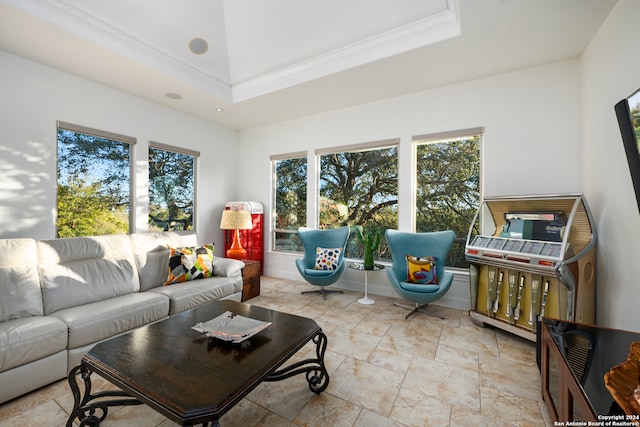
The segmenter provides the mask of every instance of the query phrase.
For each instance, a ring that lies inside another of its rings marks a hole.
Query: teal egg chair
[[[298,271],[306,282],[312,285],[319,287],[319,289],[311,291],[305,291],[301,294],[312,293],[320,293],[326,301],[326,293],[334,292],[343,293],[341,290],[326,289],[326,287],[338,281],[345,270],[346,265],[345,256],[345,250],[350,231],[348,226],[331,229],[315,229],[304,227],[298,228],[298,236],[304,248],[304,258],[295,260]],[[330,249],[341,248],[336,260],[326,269],[316,269],[316,256],[317,248],[325,249],[332,250]]]
[[[455,238],[455,234],[452,230],[443,231],[418,233],[404,232],[388,229],[385,233],[386,240],[391,253],[392,267],[387,270],[387,276],[394,290],[404,299],[413,303],[413,306],[397,303],[393,304],[397,306],[412,310],[405,318],[406,319],[416,312],[420,312],[441,318],[445,317],[431,311],[426,310],[427,305],[440,299],[448,292],[453,280],[453,273],[446,271],[444,267],[446,259]],[[408,255],[415,257],[436,257],[435,274],[437,278],[437,284],[410,283],[408,265],[406,257]]]

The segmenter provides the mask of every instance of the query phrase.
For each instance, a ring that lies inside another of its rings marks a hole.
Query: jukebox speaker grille
[[[583,384],[585,374],[588,370],[593,352],[593,341],[589,337],[576,333],[564,335],[566,345],[565,354],[567,362],[579,383]]]

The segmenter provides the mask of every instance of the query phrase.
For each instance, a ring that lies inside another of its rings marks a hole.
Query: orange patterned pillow
[[[213,274],[213,261],[214,243],[205,245],[193,247],[175,248],[169,246],[170,254],[168,276],[164,286],[176,283],[211,277]]]

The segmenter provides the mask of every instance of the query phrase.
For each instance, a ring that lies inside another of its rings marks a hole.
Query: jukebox
[[[593,219],[583,194],[566,195],[498,197],[486,197],[478,210],[470,227],[465,249],[465,257],[470,264],[471,320],[478,325],[489,324],[528,339],[535,341],[539,318],[543,316],[564,320],[595,324],[595,244],[596,236]]]

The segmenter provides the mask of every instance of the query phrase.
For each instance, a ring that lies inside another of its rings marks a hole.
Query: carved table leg
[[[117,406],[138,405],[143,403],[123,392],[125,391],[113,390],[99,392],[91,394],[91,378],[92,370],[84,364],[80,364],[71,370],[68,377],[69,384],[74,398],[74,406],[72,411],[66,424],[67,427],[73,427],[73,422],[77,419],[81,427],[85,426],[96,427],[107,417],[109,406]],[[84,383],[84,391],[81,392],[76,376],[79,373]],[[93,399],[103,399],[110,398],[96,402],[90,403]]]
[[[264,380],[267,381],[279,381],[302,373],[306,373],[306,377],[310,390],[318,395],[327,388],[329,381],[329,375],[324,364],[324,356],[327,345],[327,337],[321,330],[311,339],[316,345],[316,359],[307,359],[297,362],[282,369],[275,371]]]

